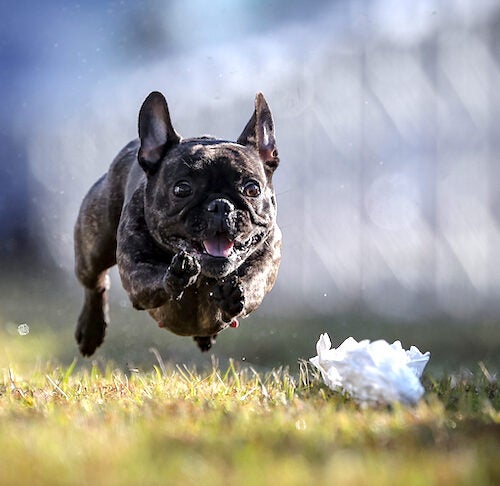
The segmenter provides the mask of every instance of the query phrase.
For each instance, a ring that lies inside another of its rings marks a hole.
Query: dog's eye
[[[249,197],[255,197],[259,196],[261,191],[258,183],[254,181],[249,181],[244,185],[243,190],[244,195],[248,196]]]
[[[185,181],[181,181],[176,184],[173,189],[174,195],[178,197],[186,197],[192,194],[192,190],[191,185],[187,182]]]

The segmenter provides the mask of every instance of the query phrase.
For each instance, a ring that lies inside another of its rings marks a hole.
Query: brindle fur
[[[106,174],[97,181],[83,200],[75,228],[75,252],[76,274],[85,290],[85,301],[78,321],[75,336],[82,354],[90,357],[102,343],[109,320],[107,307],[108,269],[117,263],[123,285],[136,309],[147,311],[159,325],[179,335],[193,336],[201,350],[209,350],[218,333],[229,325],[235,318],[244,317],[257,308],[275,283],[280,260],[281,233],[276,223],[276,207],[272,176],[279,162],[275,141],[272,115],[262,94],[257,95],[253,115],[236,143],[207,137],[182,139],[173,128],[165,98],[159,92],[153,92],[145,100],[139,114],[139,139],[131,142],[117,155]],[[203,241],[222,235],[235,244],[228,257],[212,256],[204,250]],[[173,188],[180,181],[188,182],[193,193],[188,197],[178,197]],[[250,196],[244,192],[245,181],[256,181],[260,187],[260,194]]]

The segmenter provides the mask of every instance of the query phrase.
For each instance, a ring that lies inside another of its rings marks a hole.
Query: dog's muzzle
[[[203,242],[204,250],[210,255],[216,257],[229,257],[233,248],[234,243],[229,236],[230,216],[235,210],[234,205],[228,200],[224,198],[216,198],[209,202],[206,208],[207,211],[210,215],[215,233],[212,237],[206,238]]]
[[[233,204],[229,200],[222,198],[217,198],[209,202],[207,206],[207,211],[213,214],[216,218],[220,218],[222,219],[231,213],[235,208]]]

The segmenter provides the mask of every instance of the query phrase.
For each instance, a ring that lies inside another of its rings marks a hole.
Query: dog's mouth
[[[202,240],[202,246],[205,253],[213,257],[228,258],[233,250],[234,245],[234,241],[229,238],[226,234],[220,233],[212,237]]]
[[[189,253],[193,253],[203,256],[220,260],[231,260],[238,257],[241,258],[251,247],[260,243],[265,236],[265,233],[259,233],[244,241],[240,241],[237,239],[232,239],[228,233],[224,232],[218,232],[213,235],[200,238],[200,240],[188,240],[181,237],[171,237],[168,239],[169,245],[175,251],[183,250]]]

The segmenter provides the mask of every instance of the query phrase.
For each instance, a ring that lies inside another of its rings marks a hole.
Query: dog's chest
[[[221,312],[211,297],[211,286],[210,281],[206,279],[202,279],[198,284],[186,289],[179,300],[170,300],[160,307],[146,310],[150,316],[157,322],[160,327],[166,328],[176,334],[184,336],[209,336],[214,335],[229,326],[221,318]]]

